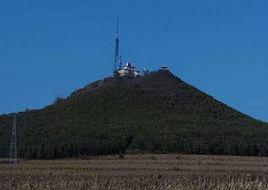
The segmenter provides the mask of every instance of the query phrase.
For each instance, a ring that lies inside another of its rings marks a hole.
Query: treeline
[[[229,155],[256,156],[268,156],[268,144],[267,140],[268,130],[247,129],[243,128],[233,131],[219,131],[223,128],[198,128],[194,126],[178,126],[179,129],[174,129],[168,130],[167,126],[161,126],[156,124],[148,123],[151,127],[146,131],[146,122],[144,126],[137,127],[129,125],[124,128],[107,129],[112,126],[105,127],[95,130],[89,127],[88,130],[84,130],[80,132],[62,131],[54,131],[51,127],[41,130],[37,129],[25,131],[19,130],[18,147],[19,157],[23,158],[38,159],[58,158],[79,157],[89,155],[120,154],[124,154],[127,152],[143,152],[141,151],[156,153],[175,153],[198,154]],[[1,143],[1,157],[8,157],[9,143]]]

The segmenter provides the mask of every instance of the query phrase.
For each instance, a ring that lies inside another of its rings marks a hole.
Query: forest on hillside
[[[18,156],[22,158],[37,159],[43,159],[77,157],[92,155],[118,154],[151,152],[156,153],[212,154],[217,155],[268,156],[268,124],[254,119],[235,110],[182,81],[168,72],[155,72],[144,78],[136,79],[107,79],[101,82],[95,82],[76,92],[66,99],[58,99],[51,105],[39,110],[28,110],[24,112],[17,113],[18,139]],[[8,157],[9,151],[13,115],[0,115],[0,157]]]

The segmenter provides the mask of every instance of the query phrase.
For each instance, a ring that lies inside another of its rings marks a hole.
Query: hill
[[[158,70],[143,77],[129,78],[110,77],[92,83],[81,89],[74,92],[66,99],[58,99],[51,105],[39,110],[33,110],[17,113],[18,123],[18,143],[19,156],[25,158],[52,158],[75,157],[86,155],[115,154],[122,154],[126,152],[135,152],[176,153],[211,154],[268,156],[268,123],[261,122],[235,110],[183,81],[167,70]],[[0,157],[8,156],[9,150],[12,114],[0,116]]]

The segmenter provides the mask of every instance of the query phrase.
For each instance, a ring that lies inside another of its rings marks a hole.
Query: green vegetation
[[[40,110],[35,110],[18,113],[18,148],[20,157],[45,159],[52,158],[77,157],[85,155],[116,154],[122,154],[133,151],[142,151],[160,153],[182,153],[205,154],[244,155],[268,156],[268,125],[241,113],[227,106],[177,78],[168,71],[153,72],[143,78],[108,78],[93,83],[75,92],[69,97],[65,99],[58,98],[55,103]],[[0,115],[0,157],[8,157],[12,120],[12,115]]]

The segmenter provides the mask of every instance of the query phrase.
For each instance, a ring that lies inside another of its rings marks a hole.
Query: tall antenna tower
[[[16,115],[14,115],[13,122],[12,133],[11,140],[10,153],[9,157],[10,155],[10,164],[17,164],[17,125],[16,127],[17,123]]]
[[[118,69],[118,66],[121,67],[120,65],[120,61],[119,48],[119,17],[120,16],[116,15],[116,32],[115,47],[115,54],[114,67],[114,71],[115,73]]]

